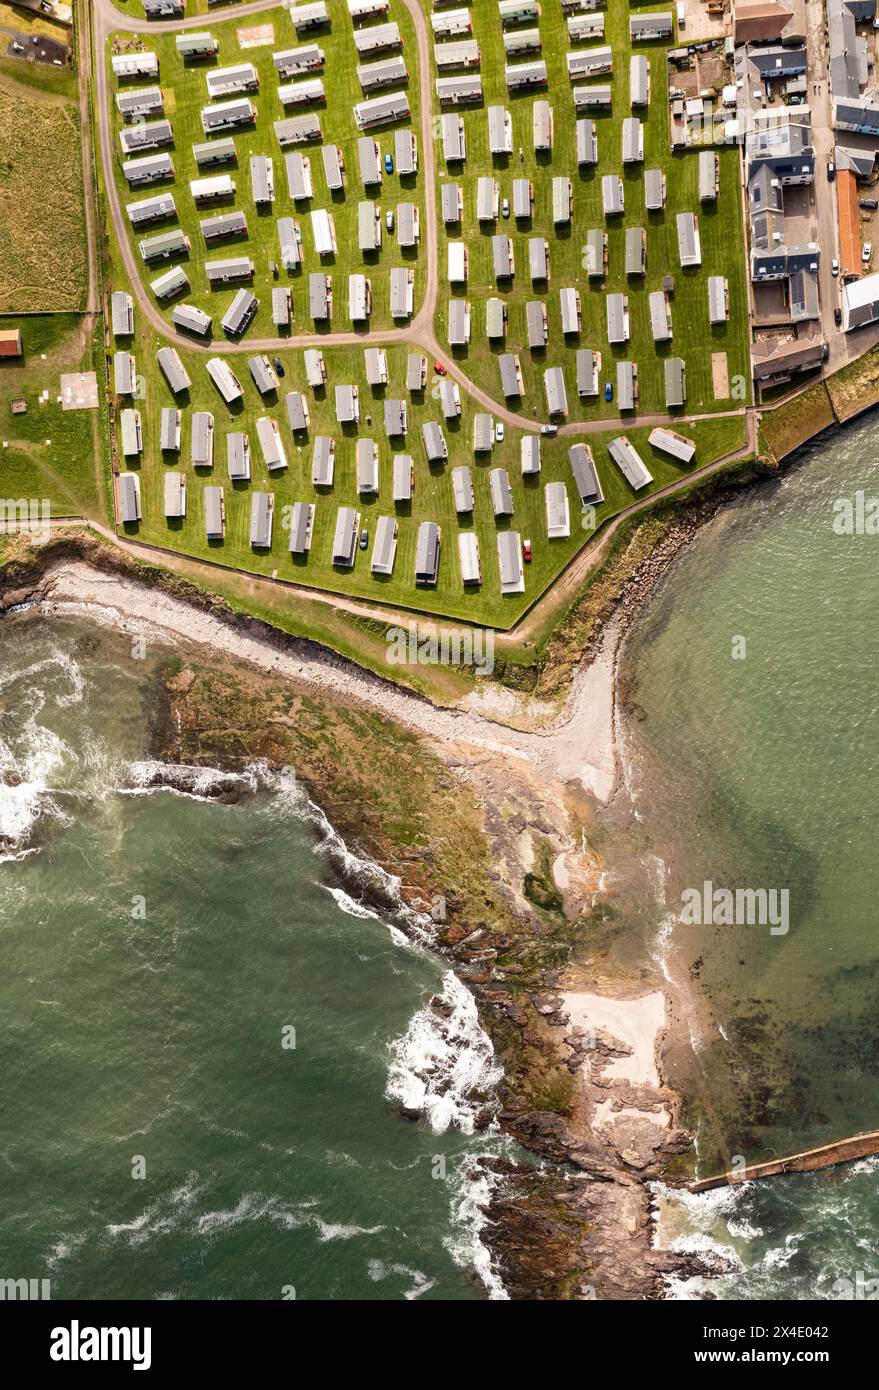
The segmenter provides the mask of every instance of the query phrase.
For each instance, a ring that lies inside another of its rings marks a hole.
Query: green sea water
[[[253,774],[234,806],[146,788],[149,718],[155,691],[149,662],[132,662],[127,638],[76,617],[24,614],[4,619],[0,628],[0,937],[0,1128],[2,1277],[50,1278],[53,1298],[470,1299],[503,1293],[480,1236],[489,1184],[475,1159],[501,1141],[473,1131],[477,1091],[491,1090],[495,1061],[469,995],[429,952],[407,942],[399,915],[381,917],[357,900],[358,866],[308,807],[294,781]],[[449,1018],[441,1023],[425,1001],[443,994]],[[399,1103],[424,1112],[418,1123],[400,1117]]]
[[[670,573],[625,644],[620,664],[623,744],[637,827],[633,838],[653,889],[638,925],[638,949],[649,949],[668,975],[702,1000],[688,1011],[693,1048],[674,1047],[668,1058],[672,1079],[686,1088],[699,1135],[701,1172],[742,1155],[749,1163],[879,1126],[879,687],[879,535],[838,533],[833,524],[837,500],[879,495],[879,452],[874,419],[814,446],[790,473],[720,512]],[[668,1214],[665,1237],[683,1244],[722,1245],[741,1267],[725,1288],[727,1297],[844,1297],[857,1272],[879,1276],[879,1178],[874,1160],[846,1168],[676,1203]],[[713,887],[787,890],[790,916],[786,933],[753,923],[684,925],[681,918],[686,889]]]

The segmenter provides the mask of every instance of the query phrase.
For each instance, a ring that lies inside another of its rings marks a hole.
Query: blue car
[[[607,403],[613,400],[613,386],[611,382],[607,382],[604,389],[604,398]]]
[[[390,153],[386,153],[384,157],[384,166],[386,174],[392,174],[394,171],[394,164],[392,155]]]

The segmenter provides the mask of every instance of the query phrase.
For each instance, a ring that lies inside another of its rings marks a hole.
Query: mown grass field
[[[624,0],[610,0],[605,11],[605,40],[571,44],[559,0],[544,0],[539,25],[542,57],[547,63],[548,87],[513,96],[507,93],[502,27],[495,0],[472,0],[473,36],[480,44],[484,104],[458,108],[466,126],[466,164],[446,166],[437,143],[439,175],[464,187],[463,225],[446,230],[440,219],[439,248],[441,285],[437,335],[446,342],[448,297],[465,297],[461,286],[450,288],[447,276],[447,241],[464,240],[469,248],[469,277],[465,296],[473,306],[470,348],[455,354],[467,372],[497,394],[501,377],[493,358],[503,351],[518,350],[524,377],[527,413],[547,418],[542,374],[548,366],[564,367],[571,419],[617,416],[618,406],[595,399],[577,400],[574,351],[582,346],[602,353],[602,381],[615,381],[616,360],[637,362],[642,412],[665,411],[663,359],[682,355],[687,367],[687,412],[728,410],[743,400],[714,399],[710,353],[727,352],[729,377],[742,376],[750,399],[746,295],[737,150],[720,148],[720,195],[715,205],[698,203],[698,151],[670,154],[666,47],[655,43],[630,44],[629,13],[645,14],[657,5],[631,10]],[[599,165],[577,169],[575,115],[565,55],[604,43],[613,47],[613,74],[595,79],[614,88],[610,114],[585,113],[596,119]],[[653,343],[647,297],[671,273],[676,285],[671,304],[673,342],[658,346]],[[511,206],[511,216],[494,224],[476,221],[476,192],[479,175],[494,175]],[[701,268],[680,269],[675,214],[689,209],[698,214],[702,252]],[[620,291],[628,295],[632,339],[624,346],[609,346],[606,329],[605,291]],[[487,107],[502,103],[513,116],[513,155],[492,157],[489,149]],[[492,276],[491,235],[502,231],[513,238],[516,270],[511,288],[498,288]],[[525,304],[535,298],[547,302],[550,338],[545,352],[531,353],[527,347]],[[551,157],[533,155],[532,106],[544,97],[554,110],[554,145]],[[651,74],[650,106],[633,110],[629,98],[629,60],[633,51],[648,56]],[[607,281],[586,278],[585,237],[590,227],[608,231]],[[647,275],[625,277],[625,228],[642,226],[647,232]],[[553,229],[551,179],[559,174],[572,178],[574,207],[570,226]],[[728,277],[730,320],[712,328],[708,322],[707,279],[714,273]],[[622,165],[622,119],[635,114],[644,126],[644,164]],[[577,286],[581,296],[582,322],[580,336],[562,338],[559,288]],[[668,198],[664,211],[649,214],[644,210],[643,171],[654,166],[665,170]],[[612,172],[622,176],[625,192],[625,216],[606,221],[602,208],[601,177]],[[549,288],[530,284],[527,240],[534,235],[549,241]],[[484,303],[495,294],[507,300],[508,324],[506,343],[487,342]],[[512,216],[512,180],[530,178],[534,188],[534,217],[518,222]]]
[[[385,212],[401,202],[416,202],[423,222],[422,178],[384,174],[381,190],[363,190],[356,155],[357,132],[351,107],[363,97],[356,73],[358,59],[348,7],[335,0],[332,27],[298,38],[286,10],[281,8],[242,19],[229,11],[208,16],[205,24],[220,44],[216,60],[185,63],[177,52],[173,34],[113,36],[119,52],[139,48],[158,53],[166,116],[174,126],[174,181],[130,189],[122,171],[123,158],[117,133],[126,125],[115,104],[115,93],[151,83],[130,80],[118,85],[111,69],[111,52],[105,54],[113,103],[115,179],[122,206],[165,190],[173,192],[179,218],[128,233],[146,286],[173,263],[184,266],[192,289],[178,300],[196,304],[214,317],[214,336],[221,336],[219,321],[240,286],[209,290],[203,268],[206,260],[248,255],[256,266],[252,288],[261,302],[248,336],[273,336],[270,288],[287,284],[293,293],[293,332],[314,331],[308,304],[308,272],[321,270],[333,277],[333,320],[316,328],[352,329],[348,313],[348,274],[360,272],[370,277],[373,302],[368,328],[394,327],[389,304],[390,269],[401,265],[414,268],[416,305],[423,289],[422,248],[402,250],[384,226]],[[206,142],[199,114],[211,102],[206,87],[206,73],[239,62],[252,62],[260,76],[260,90],[249,95],[258,113],[255,127],[222,133],[234,139],[238,163],[200,171],[192,154],[192,144]],[[314,198],[293,204],[286,179],[285,156],[274,135],[274,120],[312,111],[319,117],[325,143],[335,143],[344,150],[346,181],[345,191],[330,195],[324,177],[319,143],[299,148],[310,158]],[[310,75],[323,77],[327,99],[323,106],[284,109],[277,95],[280,80],[271,53],[315,42],[325,51],[325,69]],[[145,266],[136,248],[140,239],[180,226],[192,243],[188,256]],[[188,189],[191,178],[229,172],[236,186],[234,200],[197,209]],[[232,209],[245,211],[249,234],[207,247],[200,229],[200,220]],[[380,252],[364,257],[358,247],[358,204],[367,198],[380,203],[384,236]],[[400,27],[410,80],[408,89],[413,128],[417,130],[418,90],[414,35],[407,12],[397,0],[392,0],[390,16]],[[271,210],[258,211],[252,200],[249,160],[256,153],[273,159],[276,198]],[[302,265],[290,273],[281,267],[276,222],[282,214],[300,220],[304,256]],[[337,254],[320,258],[315,250],[310,211],[327,207],[334,217]],[[238,28],[271,24],[275,38],[264,46],[241,49]],[[386,129],[375,133],[384,153],[393,153],[393,132]],[[276,279],[268,267],[273,260],[280,269]],[[170,320],[171,306],[161,306]]]
[[[474,456],[472,446],[473,403],[462,391],[462,412],[456,427],[444,424],[451,460],[441,468],[428,466],[420,437],[421,424],[441,417],[434,379],[413,399],[405,391],[405,347],[388,348],[389,386],[375,389],[366,384],[362,348],[326,348],[329,390],[317,393],[304,385],[301,350],[280,353],[286,372],[278,399],[261,400],[241,354],[230,360],[246,396],[240,409],[229,411],[207,377],[204,354],[182,354],[194,385],[175,402],[184,410],[181,458],[159,452],[160,408],[175,403],[154,359],[162,340],[152,335],[135,353],[145,395],[135,403],[141,411],[145,448],[141,467],[143,523],[130,531],[146,540],[218,562],[328,590],[508,628],[591,535],[583,529],[567,456],[570,438],[544,439],[542,476],[523,481],[519,463],[520,433],[510,428],[491,456]],[[535,559],[525,570],[525,594],[500,596],[495,537],[500,527],[511,527],[532,540]],[[370,550],[358,551],[353,571],[333,568],[331,554],[337,508],[355,504],[370,532]],[[698,443],[697,463],[705,463],[742,445],[744,434],[742,419],[736,417],[696,422],[686,430]],[[420,520],[438,521],[444,530],[439,582],[434,590],[414,585],[414,560],[417,530]],[[595,516],[598,524],[634,499],[631,490],[605,451],[613,432],[589,436],[607,498]],[[307,561],[289,556],[281,508],[297,500],[316,501],[315,535]],[[196,477],[188,457],[191,410],[211,410],[215,421],[214,474]],[[568,540],[546,540],[543,484],[556,477],[567,480],[573,532]],[[393,578],[372,577],[369,562],[376,521],[381,514],[398,515],[399,537]],[[249,545],[250,498],[258,488],[275,494],[275,531],[271,553],[254,552]],[[285,473],[270,477],[262,462],[254,422],[263,413],[278,420],[290,467]],[[475,529],[479,538],[484,582],[480,591],[466,594],[460,581],[456,537],[459,529]],[[356,439],[374,437],[380,447],[379,497],[357,498],[355,459]],[[227,524],[224,544],[209,544],[204,536],[201,490],[205,482],[224,483]],[[312,440],[320,432],[337,438],[333,489],[321,496],[311,485]],[[183,525],[166,523],[163,513],[163,474],[180,464],[188,475],[187,517]],[[226,433],[245,429],[251,438],[251,484],[231,484],[226,467]],[[392,501],[392,457],[395,452],[410,452],[416,465],[412,508],[394,508]],[[515,514],[495,524],[486,474],[494,466],[507,467],[513,487]],[[473,519],[456,520],[450,476],[454,462],[471,465],[475,495]],[[652,491],[686,473],[646,444],[646,428],[626,430],[655,476]],[[295,443],[287,425],[283,396],[290,389],[304,389],[312,418],[307,440]],[[345,430],[335,422],[334,384],[357,383],[360,393],[360,430]],[[404,441],[388,441],[384,434],[382,402],[387,395],[408,400],[408,433]]]
[[[79,113],[75,102],[69,99],[70,75],[46,68],[33,83],[35,65],[7,63],[0,64],[0,313],[82,309],[87,291],[87,259]]]

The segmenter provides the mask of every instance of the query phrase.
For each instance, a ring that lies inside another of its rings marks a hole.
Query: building
[[[200,220],[200,228],[206,244],[212,244],[238,237],[246,237],[248,233],[246,218],[243,212],[236,210]]]
[[[513,150],[513,140],[512,119],[508,110],[503,105],[493,105],[488,108],[487,115],[488,123],[489,150],[492,155],[510,155]]]
[[[185,518],[186,510],[186,487],[185,474],[178,471],[170,471],[165,474],[163,482],[164,504],[164,513],[167,520],[177,520]]]
[[[632,488],[637,491],[651,483],[653,478],[640,456],[626,436],[619,436],[608,443],[608,451],[612,460],[618,467]]]
[[[371,26],[354,33],[354,41],[359,57],[368,56],[372,54],[402,48],[402,42],[398,25],[394,22]]]
[[[477,179],[477,221],[495,221],[498,215],[499,207],[499,184],[493,177],[484,176]]]
[[[130,336],[134,333],[134,308],[132,296],[124,291],[115,291],[110,296],[111,319],[112,331],[115,337]],[[22,350],[20,330],[15,330],[0,330],[0,356],[21,356]],[[8,350],[3,346],[8,339],[10,345]]]
[[[393,501],[395,505],[400,505],[410,503],[412,498],[414,473],[414,462],[410,454],[398,454],[394,456],[393,467]]]
[[[554,226],[561,226],[570,224],[573,207],[573,193],[571,181],[567,176],[554,176],[552,180],[552,209]]]
[[[683,268],[701,265],[701,245],[699,231],[698,220],[695,214],[691,212],[682,212],[677,214],[676,221],[680,263]]]
[[[239,98],[227,102],[223,102],[203,108],[201,114],[201,122],[205,137],[220,131],[256,124],[256,110],[249,98]]]
[[[491,237],[493,271],[495,279],[499,281],[512,278],[515,270],[513,247],[512,239],[504,234],[497,234]]]
[[[273,325],[277,328],[289,328],[291,321],[291,309],[292,303],[291,292],[288,287],[273,287],[271,293],[271,312]]]
[[[634,411],[638,396],[638,378],[637,365],[630,361],[617,361],[616,369],[617,406],[620,411]]]
[[[384,427],[386,436],[392,439],[404,436],[407,432],[408,418],[408,409],[406,401],[400,398],[387,398],[384,402]]]
[[[575,287],[562,287],[559,292],[560,308],[562,324],[562,331],[565,336],[578,333],[580,328],[581,303],[579,293]]]
[[[381,211],[373,200],[365,200],[358,203],[358,243],[359,249],[362,254],[374,253],[380,249],[382,238],[382,224]]]
[[[552,107],[548,101],[542,99],[534,102],[532,110],[532,125],[533,147],[535,153],[551,152],[553,146],[554,130],[554,120]]]
[[[646,231],[639,227],[627,227],[625,234],[625,272],[627,276],[640,276],[646,274],[646,256],[647,238]]]
[[[128,472],[121,472],[118,477],[117,491],[118,495],[118,512],[120,521],[124,524],[138,524],[142,519],[141,504],[140,481],[137,474]]]
[[[148,264],[158,260],[184,255],[189,251],[190,243],[180,228],[139,241],[138,247],[143,260]]]
[[[567,415],[568,407],[564,375],[561,367],[553,367],[544,370],[544,387],[548,412],[551,416],[556,415]]]
[[[526,322],[528,346],[533,351],[544,350],[548,339],[548,321],[545,303],[541,301],[527,301],[526,306]]]
[[[428,363],[426,358],[422,353],[412,352],[407,354],[406,389],[413,393],[424,390],[426,384]]]
[[[547,535],[548,539],[566,538],[570,537],[570,514],[569,501],[565,484],[560,480],[547,483],[544,490]]]
[[[334,391],[336,419],[341,424],[358,424],[360,418],[359,391],[356,384],[342,384],[335,387]]]
[[[533,87],[541,88],[547,86],[547,72],[545,60],[538,59],[505,65],[505,79],[508,90],[511,95]]]
[[[440,131],[443,153],[443,157],[447,163],[462,162],[466,159],[466,151],[465,130],[463,118],[450,112],[440,116]],[[447,185],[442,189],[445,194]]]
[[[364,94],[392,86],[397,88],[409,81],[405,61],[400,54],[371,63],[358,65],[356,69],[358,80]]]
[[[390,576],[393,572],[397,544],[398,526],[397,520],[393,517],[387,516],[380,516],[377,521],[373,549],[371,559],[371,572],[374,574]]]
[[[478,585],[482,581],[478,539],[474,532],[458,532],[458,547],[461,578],[463,585]]]
[[[625,205],[623,183],[619,175],[614,174],[602,175],[602,198],[603,210],[606,217],[618,216],[623,214]]]
[[[608,247],[608,234],[599,228],[588,229],[586,236],[586,264],[587,278],[604,278],[607,273]]]
[[[355,454],[356,460],[356,484],[358,493],[365,494],[377,494],[379,485],[378,450],[376,442],[371,439],[357,439]]]
[[[472,513],[474,505],[474,496],[471,471],[468,466],[462,465],[452,469],[451,476],[453,495],[456,512],[459,515]]]
[[[219,47],[218,41],[206,30],[196,32],[182,33],[175,35],[175,44],[178,54],[186,61],[214,57],[218,53]]]
[[[665,403],[668,408],[682,407],[686,400],[686,384],[685,363],[681,357],[671,357],[664,360]]]
[[[295,434],[307,431],[310,423],[310,416],[307,399],[303,393],[298,391],[292,391],[285,396],[285,404],[288,422],[291,432]]]
[[[677,461],[685,464],[690,463],[695,454],[696,446],[694,442],[676,432],[663,427],[657,427],[651,431],[648,441],[653,448],[665,453]]]
[[[314,209],[310,214],[312,231],[316,253],[321,257],[335,255],[337,251],[337,245],[334,218],[332,213],[325,209]]]
[[[206,74],[206,84],[208,95],[211,99],[215,99],[242,93],[257,91],[260,85],[259,75],[252,63],[243,63],[232,66],[216,68]]]
[[[304,366],[307,385],[318,389],[323,388],[326,382],[326,369],[323,354],[320,349],[304,349]]]
[[[520,535],[517,531],[501,531],[497,537],[497,550],[501,595],[515,594],[524,592],[524,573]]]
[[[612,87],[608,84],[592,84],[583,86],[575,86],[572,91],[573,100],[576,113],[595,108],[609,110],[612,105]]]
[[[335,446],[335,440],[329,436],[319,435],[315,437],[312,456],[312,484],[316,487],[332,487],[334,474]]]
[[[461,188],[457,183],[442,183],[441,188],[441,211],[445,226],[459,224],[463,215],[463,196]]]
[[[288,185],[291,198],[294,202],[309,200],[313,195],[313,185],[310,160],[308,156],[297,151],[285,155],[285,166]]]
[[[604,502],[604,497],[593,455],[589,445],[579,442],[568,449],[568,457],[576,490],[582,506],[593,506]]]
[[[407,94],[403,90],[384,94],[355,104],[353,112],[357,129],[366,129],[410,118],[410,108]]]
[[[522,374],[518,353],[503,353],[498,358],[498,365],[503,395],[507,400],[522,396],[524,388]]]
[[[483,412],[476,412],[473,419],[473,445],[474,453],[489,453],[494,448],[494,422],[490,414]]]
[[[249,481],[251,476],[249,440],[248,435],[241,431],[234,431],[226,435],[227,451],[227,467],[230,479],[234,481]]]
[[[419,526],[416,545],[415,576],[416,584],[434,585],[437,581],[440,554],[441,534],[440,527],[434,522],[422,521]]]
[[[113,357],[113,369],[114,393],[121,396],[133,396],[137,386],[136,362],[133,354],[127,351],[117,351]]]
[[[191,196],[196,204],[212,203],[234,197],[236,185],[229,174],[223,174],[190,180],[189,188]]]
[[[122,166],[124,174],[131,187],[137,187],[174,178],[175,174],[173,162],[168,154],[157,154],[124,161]]]
[[[489,470],[489,488],[495,520],[514,515],[514,502],[508,471],[502,467]]]
[[[699,154],[698,179],[700,203],[716,201],[719,189],[719,159],[717,153],[712,150],[701,150]]]
[[[447,43],[434,44],[434,59],[439,72],[455,70],[478,68],[481,62],[479,45],[475,40],[470,39]]]
[[[591,349],[577,349],[575,358],[576,368],[577,390],[578,396],[582,398],[593,398],[599,395],[599,379],[601,367],[601,354]]]
[[[513,192],[512,207],[514,219],[528,219],[532,216],[534,196],[532,183],[529,179],[517,178],[513,180]]]
[[[422,425],[422,438],[428,463],[441,463],[446,461],[448,457],[448,447],[441,427],[435,422],[429,422]]]
[[[264,396],[276,392],[279,385],[278,378],[268,356],[264,354],[259,354],[248,357],[247,363],[250,374],[260,394]]]
[[[302,262],[302,250],[301,227],[299,222],[289,217],[281,217],[276,220],[281,264],[285,269],[290,270],[296,269]]]
[[[388,381],[387,354],[384,348],[365,348],[364,353],[364,366],[367,383],[371,386],[379,386],[386,385]]]
[[[541,468],[541,443],[539,435],[523,435],[520,441],[520,468],[523,476],[538,476]]]
[[[116,96],[116,104],[120,113],[126,121],[142,121],[149,117],[164,116],[164,101],[161,88],[156,85],[139,88],[119,91]]]
[[[140,456],[143,448],[142,425],[141,416],[139,410],[129,407],[120,412],[119,418],[121,451],[123,456],[127,458]]]
[[[349,568],[353,567],[356,551],[359,527],[359,514],[351,507],[343,506],[338,509],[332,549],[332,562],[334,566]]]
[[[623,119],[622,128],[622,160],[624,164],[642,162],[644,157],[644,139],[642,122],[636,117],[628,117]]]
[[[349,317],[353,323],[365,322],[369,317],[371,310],[371,282],[365,275],[357,273],[348,276],[348,295]]]
[[[573,43],[589,42],[595,39],[603,39],[605,35],[605,20],[603,15],[592,12],[593,13],[578,14],[568,17],[566,22],[569,40]]]
[[[390,309],[392,317],[396,320],[407,318],[412,315],[414,308],[414,270],[407,268],[398,267],[391,270],[390,281]]]
[[[157,121],[138,123],[119,132],[120,145],[124,155],[129,155],[173,143],[173,129],[170,121],[163,119]]]
[[[607,45],[579,51],[567,53],[567,67],[568,75],[571,80],[596,77],[600,75],[611,74],[613,67],[613,56],[611,47]]]
[[[629,25],[631,42],[660,41],[673,39],[674,25],[671,11],[663,12],[659,11],[636,16],[630,16]]]
[[[298,36],[324,27],[330,27],[330,17],[324,0],[315,0],[315,3],[309,3],[297,6],[291,6],[288,10],[289,17]]]
[[[645,205],[647,212],[660,211],[664,208],[666,199],[666,181],[664,171],[654,168],[645,170],[644,180]]]
[[[324,321],[330,318],[332,287],[331,277],[321,272],[310,272],[308,279],[309,309],[311,318],[316,322]]]
[[[200,169],[226,163],[237,163],[237,157],[234,140],[230,139],[223,139],[204,143],[196,143],[192,145],[193,158]]]
[[[114,54],[111,59],[112,71],[119,81],[140,78],[159,77],[159,61],[157,56],[154,52],[144,51],[130,53]]]
[[[708,276],[707,286],[709,322],[713,325],[728,321],[729,315],[728,282],[726,277],[720,276]]]
[[[224,359],[216,357],[208,360],[206,367],[209,376],[228,406],[234,404],[244,396],[240,383]]]
[[[597,165],[598,159],[598,145],[595,120],[583,117],[576,120],[576,142],[577,162],[580,167]]]
[[[255,295],[249,289],[240,289],[235,295],[229,307],[221,320],[221,325],[223,329],[229,336],[238,337],[246,330],[253,318],[258,308],[258,301]]]
[[[444,419],[449,420],[456,419],[461,413],[461,402],[460,389],[457,383],[445,377],[439,382],[439,398],[440,406]]]
[[[416,204],[409,202],[399,203],[397,210],[397,235],[398,245],[402,248],[411,248],[417,245],[420,235],[420,223],[419,210]]]
[[[326,144],[321,147],[321,153],[325,179],[330,192],[340,191],[344,189],[344,162],[341,148],[334,144]]]
[[[630,59],[630,103],[632,107],[640,107],[649,105],[650,97],[650,69],[647,57],[642,54],[633,54]]]
[[[670,341],[672,337],[670,306],[668,295],[662,291],[650,292],[648,298],[652,337],[656,343]]]
[[[465,300],[453,299],[448,301],[448,338],[450,346],[455,347],[464,346],[470,341],[470,304]]]
[[[273,161],[265,156],[255,155],[250,157],[250,175],[253,201],[258,206],[270,205],[274,200],[275,195],[273,171]]]
[[[274,495],[268,492],[260,491],[255,491],[251,497],[250,530],[250,546],[257,549],[270,549],[272,541],[274,506]]]
[[[322,141],[323,137],[319,117],[312,112],[301,116],[280,118],[274,121],[273,126],[276,139],[282,149],[292,145],[301,145]]]
[[[310,548],[313,534],[315,503],[296,502],[293,506],[291,517],[289,533],[289,549],[291,554],[305,555]]]
[[[309,44],[295,48],[274,52],[272,58],[279,77],[285,80],[322,69],[325,61],[324,50],[317,44]]]
[[[191,421],[191,434],[190,453],[191,461],[194,467],[210,469],[213,465],[213,455],[214,423],[212,414],[208,412],[194,412]]]
[[[608,341],[612,344],[621,344],[628,341],[630,334],[630,329],[628,297],[621,293],[609,293],[606,297],[606,312]]]
[[[879,273],[874,273],[856,281],[844,284],[842,292],[842,301],[843,331],[847,333],[879,320]]]

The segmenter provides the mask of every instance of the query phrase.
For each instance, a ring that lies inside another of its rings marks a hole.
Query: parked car
[[[530,539],[525,539],[523,543],[523,558],[526,563],[532,562],[532,545]]]
[[[13,51],[19,53],[24,52],[24,46],[17,42],[13,42],[11,46]]]
[[[509,218],[510,212],[510,206],[509,199],[505,197],[503,200],[501,209],[503,218]]]
[[[384,155],[384,167],[386,173],[391,174],[394,172],[394,163],[392,155],[389,152]]]
[[[497,421],[495,424],[495,438],[498,443],[503,442],[505,434],[505,427],[503,421]]]
[[[862,263],[865,265],[869,264],[872,254],[872,243],[868,241],[864,243],[862,251]]]
[[[859,207],[865,210],[875,211],[875,210],[879,209],[879,200],[872,198],[863,198],[859,200]]]
[[[828,181],[833,181],[836,176],[836,168],[835,163],[831,161],[828,163],[826,172]]]
[[[360,533],[359,544],[361,550],[365,550],[368,545],[368,527],[363,527]]]
[[[434,369],[435,373],[441,376],[445,376],[447,373],[447,368],[443,364],[439,362],[434,362]]]
[[[837,326],[840,326],[842,323],[842,311],[840,307],[836,307],[834,311],[834,321]]]
[[[546,436],[555,436],[558,432],[558,426],[554,424],[545,424],[541,426],[540,433]]]
[[[395,218],[394,211],[391,209],[387,209],[385,218],[386,228],[389,233],[393,233]]]
[[[605,384],[604,391],[604,397],[605,401],[609,402],[613,400],[613,384],[609,381]]]
[[[280,358],[274,355],[273,360],[273,364],[276,372],[279,377],[285,377],[285,369]]]
[[[839,262],[837,258],[833,258],[831,264],[831,274],[835,277],[839,275]]]

